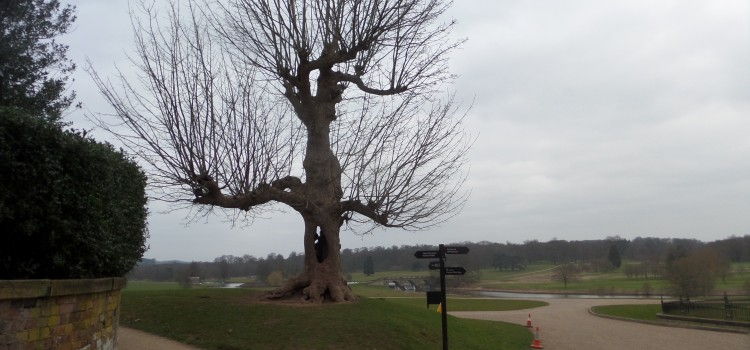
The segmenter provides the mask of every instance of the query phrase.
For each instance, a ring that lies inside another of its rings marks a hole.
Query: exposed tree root
[[[289,281],[283,286],[266,294],[266,299],[276,300],[287,299],[299,296],[301,300],[313,303],[334,302],[351,302],[357,300],[351,289],[343,278],[339,277],[332,278],[327,276],[317,276],[318,278],[311,279],[305,273]]]

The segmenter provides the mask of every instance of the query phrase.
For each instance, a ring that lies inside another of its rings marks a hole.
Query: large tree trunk
[[[279,298],[300,295],[306,300],[320,302],[327,300],[335,302],[352,301],[354,297],[341,272],[340,248],[341,248],[339,235],[342,222],[340,210],[340,201],[343,194],[341,187],[341,167],[330,146],[330,124],[335,118],[335,103],[317,105],[312,117],[306,122],[307,134],[307,142],[306,153],[303,165],[306,173],[305,194],[308,209],[301,210],[305,225],[304,243],[305,249],[305,270],[301,275],[291,280],[283,287],[271,293],[270,298]]]
[[[310,302],[319,302],[328,301],[339,302],[356,300],[341,272],[339,229],[339,222],[329,222],[321,224],[310,218],[305,218],[305,235],[304,239],[305,249],[305,269],[303,273],[287,282],[283,287],[270,293],[268,297],[274,299],[299,297]]]
[[[309,300],[316,301],[325,299],[337,302],[354,300],[353,295],[344,278],[341,271],[339,230],[340,224],[336,222],[331,222],[318,226],[306,219],[305,242],[305,273],[311,282],[303,291],[303,297]]]

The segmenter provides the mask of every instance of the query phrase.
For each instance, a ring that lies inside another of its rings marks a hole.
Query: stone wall
[[[89,349],[114,349],[116,345],[116,336],[119,319],[119,309],[121,290],[125,284],[125,278],[103,278],[99,279],[55,280],[0,280],[0,350],[33,349]]]

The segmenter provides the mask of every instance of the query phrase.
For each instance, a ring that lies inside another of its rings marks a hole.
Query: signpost
[[[446,270],[445,273],[447,275],[463,275],[467,272],[466,271],[463,267],[446,267],[445,270]]]
[[[464,275],[467,271],[462,267],[445,267],[445,260],[446,254],[467,254],[469,250],[468,247],[450,246],[445,246],[440,243],[438,251],[419,251],[415,252],[415,257],[422,259],[431,259],[438,258],[438,261],[432,261],[428,264],[430,269],[440,269],[440,291],[427,291],[427,305],[434,304],[441,304],[442,330],[442,341],[444,350],[448,350],[447,325],[447,304],[445,280],[445,275]]]
[[[429,258],[437,258],[439,255],[439,251],[418,251],[414,254],[416,258],[424,259]]]
[[[469,250],[468,247],[464,247],[448,246],[449,247],[445,247],[445,253],[448,254],[467,254]]]

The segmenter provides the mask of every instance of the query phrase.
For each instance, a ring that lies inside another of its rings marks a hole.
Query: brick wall
[[[0,350],[33,349],[73,349],[114,349],[116,344],[116,336],[119,317],[120,292],[125,284],[124,278],[103,278],[101,279],[55,280],[0,280]]]

